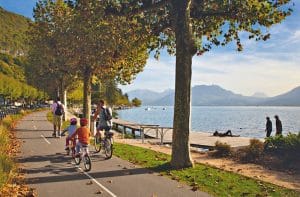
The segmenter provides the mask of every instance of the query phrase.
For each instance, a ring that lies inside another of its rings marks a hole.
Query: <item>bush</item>
[[[282,158],[289,161],[289,162],[299,160],[300,158],[300,132],[297,134],[292,134],[290,133],[286,136],[281,136],[283,135],[272,137],[270,137],[266,139],[264,148],[266,152],[274,155],[280,158]]]
[[[216,141],[215,146],[215,152],[212,153],[213,156],[218,157],[227,157],[231,155],[231,146],[226,143],[223,143],[219,141]]]
[[[257,139],[250,139],[250,145],[241,150],[240,151],[240,159],[241,160],[245,162],[255,162],[262,158],[262,157],[264,153],[264,143]]]
[[[131,134],[125,133],[124,136],[125,139],[134,139],[134,138],[133,134]]]

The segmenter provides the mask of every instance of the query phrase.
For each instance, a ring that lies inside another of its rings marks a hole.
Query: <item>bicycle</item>
[[[73,158],[75,162],[76,165],[80,165],[80,164],[82,160],[84,165],[85,171],[89,171],[91,170],[91,166],[92,166],[90,157],[88,151],[89,153],[88,149],[88,145],[82,145],[80,148],[80,150],[79,155],[74,155]]]
[[[94,138],[94,146],[96,153],[100,152],[103,146],[104,153],[106,157],[106,159],[110,159],[112,157],[113,151],[113,140],[112,140],[114,133],[110,132],[106,132],[104,133],[104,137],[102,140],[100,133],[99,134],[98,132]]]
[[[73,158],[75,155],[75,144],[76,146],[75,140],[73,141],[74,140],[69,140],[68,150],[67,148],[66,150],[66,154],[69,155],[70,155],[70,151],[71,153]]]

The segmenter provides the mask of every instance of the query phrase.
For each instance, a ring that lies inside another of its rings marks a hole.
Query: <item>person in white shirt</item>
[[[57,133],[59,138],[60,137],[61,131],[62,122],[62,118],[64,113],[64,105],[60,102],[60,98],[58,96],[57,98],[54,103],[53,103],[51,107],[53,115],[53,122],[54,130],[52,136],[55,138]]]

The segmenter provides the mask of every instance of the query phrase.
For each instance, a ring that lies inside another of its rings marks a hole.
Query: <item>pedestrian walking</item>
[[[58,137],[60,137],[61,131],[62,122],[62,118],[64,113],[64,105],[60,102],[60,98],[58,96],[55,101],[51,106],[53,115],[53,128],[54,128],[52,136],[55,137],[58,135]]]
[[[269,117],[266,117],[266,121],[267,119],[266,124],[266,130],[265,128],[266,133],[266,137],[270,137],[272,130],[272,123]]]
[[[275,115],[274,117],[276,120],[276,135],[282,135],[282,125],[281,120],[280,120],[278,115]]]

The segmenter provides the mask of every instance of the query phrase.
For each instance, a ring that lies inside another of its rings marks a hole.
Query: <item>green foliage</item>
[[[220,142],[221,141],[216,141],[215,146],[215,152],[212,153],[213,156],[218,157],[226,157],[230,155],[231,153],[231,146],[229,144]]]
[[[142,102],[142,101],[137,98],[134,98],[134,100],[133,98],[131,102],[133,106],[137,107],[141,106]]]
[[[131,134],[125,133],[124,136],[125,139],[134,139],[134,136]]]
[[[273,154],[280,158],[282,158],[287,161],[291,163],[295,161],[299,161],[300,155],[300,132],[297,134],[293,134],[289,133],[286,137],[281,135],[267,138],[265,142],[265,150],[268,154],[269,153]]]
[[[74,90],[70,91],[68,95],[67,96],[68,100],[69,99],[71,103],[82,103],[83,97],[83,84],[82,82],[78,82],[77,86]]]
[[[41,99],[43,95],[42,92],[39,91],[33,87],[19,81],[11,77],[9,77],[0,73],[0,94],[2,94],[5,98],[9,98],[15,100],[22,98],[28,101],[36,100],[40,100]]]
[[[148,149],[133,146],[126,144],[114,143],[114,155],[134,163],[158,172],[180,182],[184,182],[191,186],[193,190],[199,190],[207,192],[215,196],[261,196],[300,196],[296,191],[286,189],[278,186],[253,179],[245,177],[241,175],[225,171],[201,164],[196,164],[194,168],[188,168],[180,170],[172,170],[169,165],[170,159],[169,155],[161,153]]]
[[[24,82],[25,80],[25,76],[24,69],[26,65],[26,63],[20,56],[19,58],[13,57],[11,55],[0,53],[0,73],[2,73],[10,77],[12,77],[20,81]]]
[[[8,53],[15,56],[18,55],[24,55],[24,52],[25,54],[27,50],[26,39],[26,32],[28,29],[30,22],[30,20],[20,15],[15,14],[7,11],[0,7],[0,52],[3,52]]]

